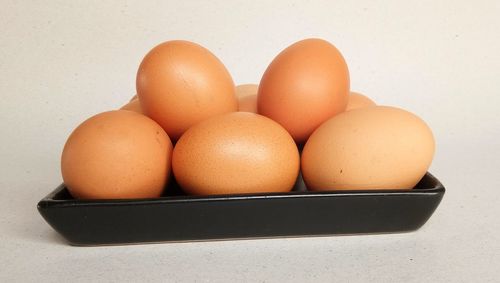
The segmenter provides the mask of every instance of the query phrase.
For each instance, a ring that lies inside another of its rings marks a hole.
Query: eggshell
[[[292,138],[283,127],[270,119],[253,113],[241,112],[236,112],[215,117],[200,123],[189,129],[178,141],[174,149],[172,162],[173,170],[176,180],[187,193],[199,195],[271,192],[285,192],[291,190],[297,178],[300,164],[298,150]]]
[[[256,84],[244,84],[236,86],[236,96],[240,98],[251,95],[257,95],[258,89],[258,85]]]
[[[238,103],[235,94],[235,86],[229,73],[220,60],[209,51],[200,45],[186,41],[177,40],[163,43],[155,47],[145,56],[138,70],[136,83],[138,96],[144,113],[160,124],[172,139],[177,140],[185,130],[193,125],[208,118],[225,113],[237,111]]]
[[[345,60],[335,46],[324,40],[318,39],[306,39],[293,44],[281,52],[269,65],[260,82],[258,93],[258,112],[276,121],[286,128],[298,144],[304,142],[315,129],[325,121],[335,115],[345,110],[347,104],[349,91],[349,73]]]
[[[138,98],[137,94],[133,96],[129,101],[130,102],[136,99],[138,99]]]
[[[337,115],[320,126],[310,137],[304,147],[301,158],[301,167],[304,180],[308,188],[312,190],[356,190],[385,189],[412,189],[424,175],[430,166],[434,152],[434,139],[431,131],[424,121],[413,114],[404,110],[392,107],[382,106],[374,106],[353,110]]]
[[[257,113],[257,95],[248,95],[250,96],[239,97],[238,101],[239,103],[239,111],[242,112],[246,112]]]
[[[75,198],[86,199],[114,199],[159,197],[168,181],[171,163],[172,144],[168,136],[158,124],[149,118],[131,111],[118,110],[98,114],[85,121],[74,130],[66,142],[61,159],[61,167],[63,179],[69,191]]]
[[[376,105],[375,102],[366,96],[359,93],[354,92],[350,92],[349,98],[347,106],[345,111],[347,111],[360,108],[374,106]]]
[[[141,105],[139,99],[136,98],[136,99],[131,100],[131,101],[119,109],[123,110],[127,110],[132,111],[142,114],[143,114],[141,107]]]

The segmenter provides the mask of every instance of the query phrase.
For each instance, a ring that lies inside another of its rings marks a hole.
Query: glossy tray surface
[[[63,183],[38,203],[38,210],[47,222],[71,244],[78,245],[95,245],[226,239],[311,236],[343,234],[405,232],[418,229],[427,221],[439,204],[445,192],[444,186],[431,174],[427,173],[413,190],[346,191],[313,192],[307,190],[300,176],[292,192],[285,193],[206,196],[185,196],[175,182],[169,185],[162,197],[154,199],[114,200],[80,200],[72,198]]]

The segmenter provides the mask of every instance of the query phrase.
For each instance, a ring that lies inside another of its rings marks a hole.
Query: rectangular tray
[[[405,232],[418,229],[428,220],[439,204],[445,192],[443,185],[431,174],[427,173],[413,190],[343,191],[315,192],[307,191],[300,175],[292,192],[286,193],[205,196],[191,196],[183,195],[179,187],[172,181],[162,197],[154,199],[114,200],[79,200],[72,198],[63,183],[38,203],[38,209],[43,218],[72,245],[100,245],[179,241],[209,240],[222,239],[312,236],[344,234]]]

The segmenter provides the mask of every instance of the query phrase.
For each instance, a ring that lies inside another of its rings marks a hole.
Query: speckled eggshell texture
[[[145,57],[140,65],[137,75],[136,84],[137,91],[144,113],[160,124],[172,139],[176,140],[191,126],[206,119],[220,114],[237,111],[238,103],[235,94],[235,86],[229,72],[218,58],[207,49],[197,44],[181,40],[176,40],[163,43],[153,48]]]
[[[381,189],[412,189],[424,175],[430,166],[433,157],[435,145],[433,135],[428,126],[420,118],[409,112],[398,108],[383,106],[374,106],[347,111],[332,118],[319,127],[311,136],[305,145],[301,158],[301,167],[304,180],[308,188],[312,190],[358,190]]]
[[[69,137],[64,147],[61,159],[61,169],[64,182],[70,192],[75,198],[86,199],[115,199],[148,198],[159,197],[162,193],[169,178],[171,162],[172,144],[167,134],[157,123],[145,116],[132,111],[118,110],[98,114],[86,120],[75,129]]]
[[[286,192],[291,190],[297,178],[300,164],[298,150],[292,138],[283,127],[270,119],[260,115],[244,112],[236,112],[215,117],[200,123],[191,128],[180,138],[175,147],[172,161],[173,171],[177,181],[187,194],[202,195],[271,192]]]

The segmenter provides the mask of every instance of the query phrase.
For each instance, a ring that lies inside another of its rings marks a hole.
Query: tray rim
[[[53,207],[93,206],[117,206],[152,205],[173,203],[202,202],[236,201],[271,199],[308,198],[321,197],[363,197],[382,196],[386,197],[397,196],[416,196],[440,194],[444,194],[445,188],[439,180],[428,171],[424,176],[430,178],[434,184],[431,188],[426,188],[406,190],[397,189],[393,190],[348,190],[326,191],[296,191],[276,193],[263,193],[208,195],[194,195],[164,196],[157,198],[127,199],[88,199],[84,200],[78,199],[54,199],[54,196],[66,188],[64,183],[61,184],[39,201],[37,207],[39,210],[44,208]]]

